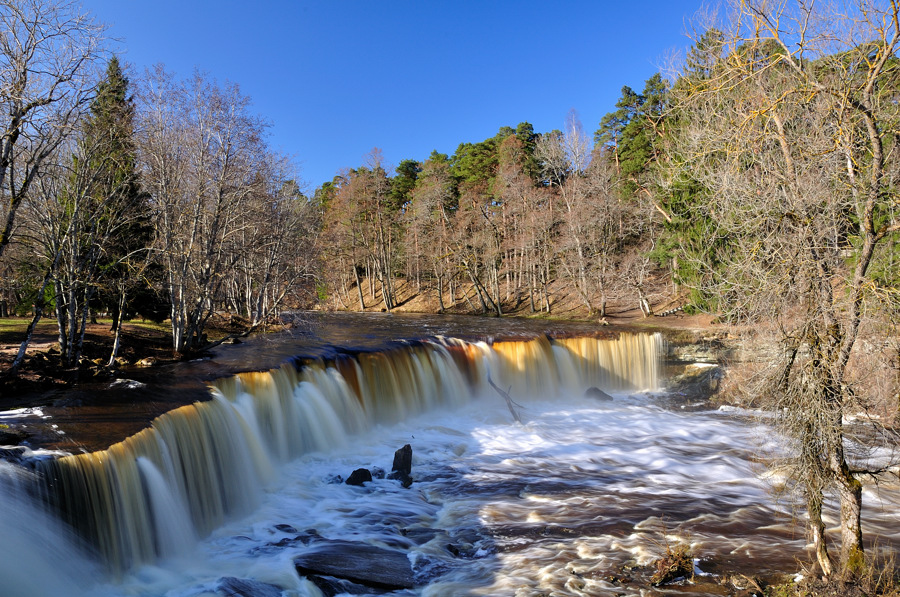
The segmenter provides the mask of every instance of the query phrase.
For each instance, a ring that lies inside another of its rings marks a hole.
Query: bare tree
[[[95,66],[102,52],[104,28],[93,21],[73,0],[3,0],[0,4],[0,112],[2,120],[0,136],[0,191],[3,195],[3,207],[0,215],[0,258],[10,241],[17,213],[43,163],[69,134],[82,115],[91,98],[98,79]]]
[[[681,168],[676,177],[691,177],[709,191],[693,209],[713,224],[704,233],[716,250],[709,257],[707,289],[719,297],[722,313],[731,318],[771,319],[777,328],[782,354],[761,389],[774,396],[778,419],[791,441],[794,477],[804,489],[817,560],[826,576],[836,570],[827,547],[823,514],[825,492],[833,488],[840,498],[841,569],[856,572],[864,566],[860,515],[862,504],[861,476],[872,470],[851,454],[843,415],[862,408],[849,364],[861,358],[858,340],[862,326],[878,307],[882,248],[895,240],[900,226],[895,209],[898,199],[896,170],[900,116],[897,53],[900,42],[900,4],[863,1],[839,4],[738,2],[723,34],[705,36],[706,43],[703,73],[687,73],[675,84],[678,123],[673,163]]]
[[[264,124],[249,111],[249,99],[234,85],[219,86],[198,73],[185,83],[175,81],[161,66],[146,76],[141,89],[142,109],[139,113],[138,141],[143,167],[143,179],[152,200],[157,227],[157,250],[165,271],[167,292],[170,300],[173,346],[177,352],[185,352],[206,344],[204,329],[222,296],[227,277],[243,252],[249,249],[241,244],[253,198],[264,194],[266,161],[269,157],[263,140]]]
[[[573,110],[567,116],[565,133],[553,133],[543,136],[538,142],[536,154],[543,164],[551,185],[557,192],[561,206],[561,219],[564,225],[564,231],[557,239],[557,257],[562,268],[591,314],[595,309],[589,276],[589,270],[594,260],[588,239],[595,224],[592,217],[593,199],[587,173],[590,162],[590,144],[577,115]]]
[[[453,190],[448,161],[445,156],[437,155],[424,162],[411,197],[411,204],[408,211],[408,228],[413,234],[413,248],[423,261],[429,264],[437,285],[436,289],[440,313],[448,307],[444,301],[444,289],[452,275],[451,252],[449,244],[449,238],[453,225],[453,216],[450,208]],[[419,237],[427,240],[417,243]]]

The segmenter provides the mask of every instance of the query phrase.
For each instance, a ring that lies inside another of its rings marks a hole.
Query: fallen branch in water
[[[514,402],[508,392],[503,390],[495,384],[491,378],[490,374],[488,374],[487,379],[488,383],[505,399],[508,407],[515,421],[520,423],[522,422],[519,414],[515,407],[516,406],[522,407]]]

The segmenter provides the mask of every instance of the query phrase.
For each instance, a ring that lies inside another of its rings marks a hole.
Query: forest
[[[36,1],[0,5],[0,99],[3,131],[0,141],[0,317],[29,315],[31,322],[8,376],[20,369],[33,329],[43,317],[55,319],[62,364],[79,364],[87,324],[100,312],[110,314],[115,331],[108,364],[115,364],[121,321],[136,317],[170,322],[172,350],[183,355],[209,347],[208,323],[221,314],[237,315],[251,332],[286,310],[307,308],[395,310],[413,291],[440,312],[456,308],[472,313],[553,315],[559,294],[577,298],[581,317],[603,318],[612,304],[651,316],[660,303],[714,314],[723,322],[763,326],[772,334],[775,358],[755,379],[782,413],[780,423],[796,444],[793,478],[804,488],[817,560],[824,574],[862,566],[861,472],[845,451],[843,412],[867,407],[873,390],[896,400],[900,198],[900,8],[896,2],[864,2],[843,6],[737,3],[728,16],[698,27],[678,67],[650,77],[639,91],[627,86],[591,135],[573,110],[556,130],[538,132],[527,122],[502,127],[490,139],[462,141],[452,155],[435,152],[389,165],[376,148],[363,161],[310,190],[294,163],[267,145],[266,123],[235,84],[214,81],[200,72],[180,80],[162,66],[132,74],[104,48],[104,30],[74,4]],[[840,499],[841,550],[837,561],[828,552],[822,511],[825,495],[833,489]],[[887,371],[884,385],[862,384],[868,371]]]

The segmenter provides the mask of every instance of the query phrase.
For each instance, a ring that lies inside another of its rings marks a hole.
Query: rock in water
[[[393,463],[392,471],[404,473],[407,475],[411,475],[412,457],[412,449],[410,444],[406,444],[395,452]]]
[[[590,398],[596,399],[602,401],[611,401],[615,399],[612,396],[600,389],[596,387],[589,387],[585,392],[585,397]]]
[[[367,469],[361,468],[353,471],[346,481],[346,484],[351,485],[362,486],[366,482],[371,482],[373,479],[371,472]]]
[[[306,578],[313,583],[322,593],[323,597],[336,597],[339,595],[368,595],[385,593],[381,590],[378,590],[345,580],[327,576],[310,575]]]
[[[400,481],[403,488],[409,488],[414,480],[410,477],[412,462],[412,450],[411,445],[407,444],[395,452],[392,471],[386,478]]]
[[[281,588],[270,584],[264,583],[250,579],[244,579],[233,577],[224,577],[219,580],[217,592],[225,597],[280,597],[283,593]]]
[[[344,541],[331,541],[318,545],[311,551],[295,558],[294,563],[298,573],[304,576],[329,576],[372,588],[390,591],[415,588],[416,584],[412,568],[406,553],[402,551],[382,548],[367,544]]]
[[[22,430],[4,426],[0,428],[0,445],[11,446],[17,445],[24,441],[28,437],[28,433]],[[395,457],[395,463],[396,461],[396,455]]]

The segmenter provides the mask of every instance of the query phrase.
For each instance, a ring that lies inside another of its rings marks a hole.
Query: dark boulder
[[[335,597],[338,595],[365,595],[384,594],[384,590],[375,589],[346,580],[328,576],[311,575],[306,578],[315,585],[322,593],[324,597]]]
[[[594,399],[602,401],[611,401],[615,399],[612,396],[600,389],[596,387],[589,387],[585,392],[585,397]]]
[[[411,476],[412,458],[412,450],[411,445],[407,444],[395,452],[392,469],[392,471],[386,478],[400,481],[403,488],[409,488],[413,481]]]
[[[233,577],[223,577],[219,581],[216,592],[224,597],[281,597],[283,593],[281,588],[270,584],[264,583],[250,579],[244,579]]]
[[[413,545],[422,545],[432,540],[438,535],[438,530],[431,528],[422,528],[418,527],[414,528],[401,529],[401,535],[409,540]]]
[[[401,472],[392,472],[386,477],[391,480],[395,480],[399,481],[404,488],[408,488],[413,484],[413,480],[408,474]]]
[[[412,449],[410,444],[406,444],[395,452],[392,469],[393,472],[405,473],[407,475],[411,475],[412,459]]]
[[[251,549],[251,553],[257,554],[268,553],[272,553],[281,549],[298,545],[309,545],[311,542],[320,540],[323,537],[314,529],[309,529],[301,533],[296,531],[291,534],[294,536],[285,537],[275,542],[270,542],[265,545]],[[279,527],[294,528],[289,525],[277,525],[276,529]],[[281,532],[288,532],[283,530]]]
[[[308,577],[332,577],[374,589],[390,591],[415,588],[416,584],[412,567],[406,553],[402,551],[382,548],[367,544],[344,541],[330,541],[316,545],[308,552],[295,558],[294,563],[299,574]]]
[[[349,485],[361,486],[367,482],[371,482],[373,478],[371,473],[368,469],[360,468],[353,471],[346,481],[345,483]]]
[[[28,433],[20,429],[12,428],[5,426],[0,426],[0,445],[4,445],[11,446],[18,445],[28,438]]]

